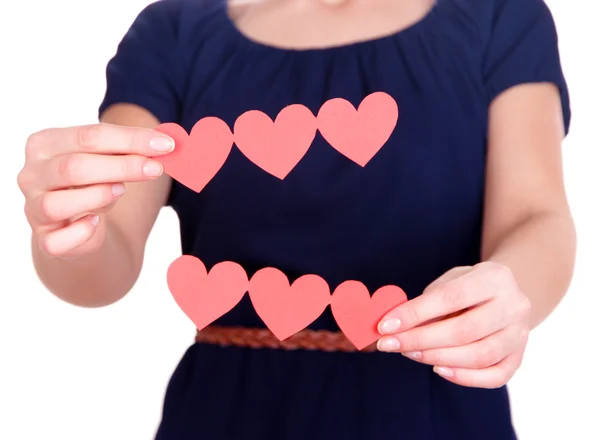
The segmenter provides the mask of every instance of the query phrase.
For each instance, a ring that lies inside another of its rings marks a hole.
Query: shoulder
[[[186,23],[201,21],[223,7],[224,3],[218,0],[155,0],[143,9],[139,15],[138,20],[157,22],[169,25],[173,27],[178,27],[185,26]]]
[[[515,19],[519,19],[519,12],[526,14],[532,12],[545,12],[550,11],[545,0],[436,0],[440,4],[446,3],[455,7],[468,14],[481,19],[493,20],[493,18],[506,13],[514,14]]]
[[[500,26],[509,30],[513,29],[516,30],[525,26],[534,24],[538,20],[545,20],[552,19],[552,14],[548,6],[544,0],[436,0],[441,3],[447,2],[461,13],[465,14],[476,22],[484,33],[489,35]]]
[[[480,53],[491,54],[494,58],[494,53],[507,52],[515,49],[521,42],[525,42],[529,50],[534,50],[535,46],[550,47],[556,44],[558,38],[554,19],[551,11],[544,0],[437,0],[439,8],[451,19],[447,21],[454,27],[445,32],[454,34],[460,29],[468,45],[475,46]]]
[[[484,31],[490,31],[498,25],[499,21],[509,20],[516,28],[522,23],[529,22],[536,19],[552,16],[550,9],[544,0],[436,0],[439,6],[456,17],[471,22],[479,27]]]
[[[125,37],[125,41],[138,41],[143,45],[150,46],[165,51],[172,51],[172,56],[188,50],[192,50],[212,33],[216,25],[220,24],[220,20],[212,20],[216,17],[221,17],[216,13],[224,11],[222,9],[226,3],[220,0],[156,0],[144,8],[138,15]]]
[[[183,12],[198,11],[204,11],[221,7],[225,4],[223,1],[215,0],[155,0],[145,7],[143,11],[150,11],[151,13],[173,15],[178,15]]]
[[[186,2],[185,0],[155,0],[155,1],[147,5],[141,12],[138,17],[138,21],[140,19],[164,21],[172,21],[179,18]]]

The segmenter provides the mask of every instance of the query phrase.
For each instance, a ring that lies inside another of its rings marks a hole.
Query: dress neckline
[[[231,17],[229,9],[228,0],[219,0],[219,12],[230,33],[239,41],[252,48],[266,51],[294,54],[329,53],[343,52],[364,49],[380,44],[398,39],[398,38],[417,33],[428,26],[430,22],[435,15],[442,0],[435,0],[431,7],[424,15],[413,22],[409,25],[385,35],[357,41],[322,47],[294,48],[284,47],[258,41],[250,37],[240,30]]]

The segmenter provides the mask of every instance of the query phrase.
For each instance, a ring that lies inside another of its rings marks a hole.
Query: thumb
[[[430,293],[442,284],[449,282],[462,276],[468,273],[473,270],[473,266],[460,266],[452,269],[448,271],[435,280],[426,287],[423,292],[423,295]]]

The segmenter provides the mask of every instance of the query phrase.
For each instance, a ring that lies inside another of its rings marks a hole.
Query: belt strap
[[[224,346],[244,347],[258,349],[263,348],[289,350],[303,350],[333,352],[358,352],[356,348],[346,337],[343,333],[324,330],[314,330],[306,329],[299,332],[282,341],[276,338],[270,330],[258,328],[213,326],[209,326],[197,332],[196,342],[200,343]],[[371,352],[376,351],[376,343],[365,348],[360,352]]]

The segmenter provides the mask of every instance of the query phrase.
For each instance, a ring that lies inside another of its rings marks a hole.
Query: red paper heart
[[[278,339],[282,341],[305,328],[317,319],[329,304],[331,299],[329,286],[324,279],[316,275],[304,275],[293,282],[291,286],[286,275],[276,268],[265,268],[255,273],[250,281],[249,294],[256,312],[265,324]]]
[[[332,295],[331,304],[332,313],[339,327],[349,340],[360,350],[370,345],[381,337],[377,329],[379,321],[393,308],[407,301],[407,297],[404,291],[396,286],[384,286],[377,290],[371,297],[365,285],[357,281],[346,281],[339,286]]]
[[[283,180],[305,155],[316,136],[316,118],[308,108],[298,103],[285,108],[279,113],[274,122],[263,112],[256,110],[246,112],[237,119],[234,126],[234,136],[236,145],[247,158],[260,168],[276,177]]]
[[[388,94],[381,92],[377,92],[367,96],[356,110],[352,104],[344,99],[338,98],[327,101],[321,108],[317,117],[319,130],[324,138],[339,152],[351,160],[363,167],[373,158],[388,140],[397,124],[398,116],[398,107],[396,101]]]
[[[239,264],[232,262],[223,262],[215,265],[208,274],[205,266],[197,257],[185,255],[176,260],[170,265],[167,275],[168,286],[176,302],[183,311],[193,322],[199,331],[235,307],[243,297],[248,288],[248,280],[246,272]]]
[[[194,126],[190,135],[178,124],[170,123],[160,125],[157,129],[173,138],[176,144],[175,150],[167,155],[154,157],[161,162],[166,173],[187,187],[198,193],[211,181],[224,164],[231,151],[233,143],[233,134],[225,122],[218,118],[212,117],[206,117],[198,121]]]

